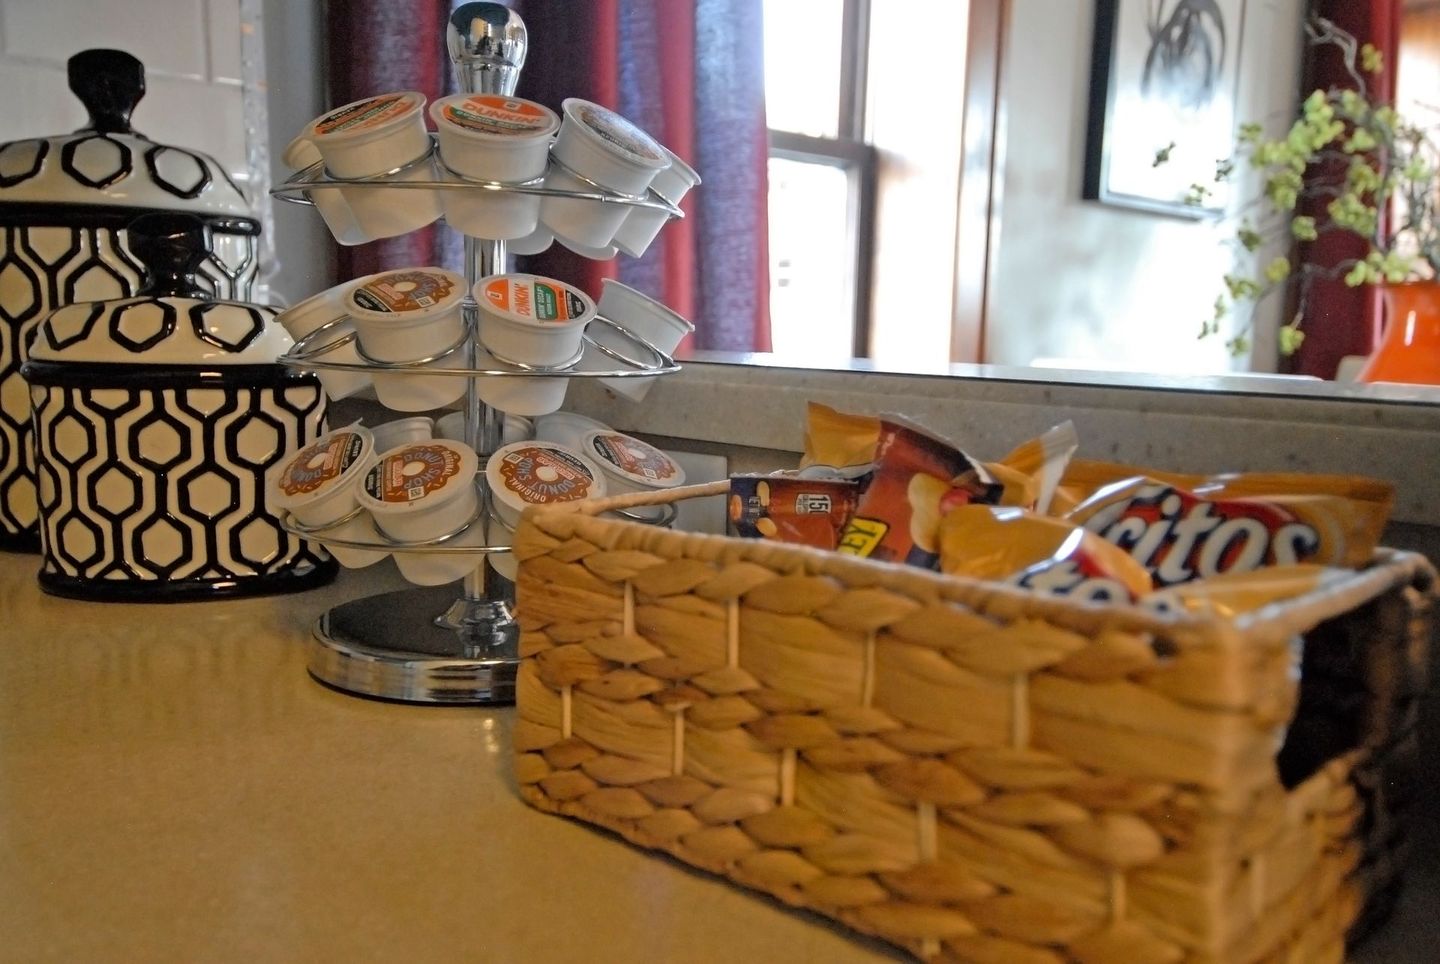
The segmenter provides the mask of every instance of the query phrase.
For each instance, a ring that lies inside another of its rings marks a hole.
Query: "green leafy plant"
[[[1249,351],[1250,318],[1240,310],[1294,286],[1296,311],[1279,329],[1280,353],[1291,355],[1303,341],[1301,326],[1311,282],[1318,277],[1341,278],[1351,287],[1372,283],[1393,283],[1440,276],[1440,150],[1429,132],[1403,118],[1392,105],[1378,102],[1370,95],[1370,81],[1384,67],[1381,53],[1323,18],[1313,18],[1305,25],[1309,43],[1338,47],[1355,87],[1313,91],[1303,102],[1299,116],[1282,136],[1267,138],[1262,125],[1251,122],[1240,127],[1235,156],[1216,163],[1215,185],[1232,180],[1246,167],[1258,172],[1262,191],[1242,209],[1234,239],[1240,261],[1252,266],[1226,275],[1211,317],[1203,321],[1200,338],[1220,334],[1223,320],[1234,314],[1240,325],[1226,343],[1236,356]],[[1257,265],[1256,252],[1279,241],[1309,243],[1330,232],[1348,232],[1366,241],[1365,255],[1327,267],[1303,262],[1298,268],[1283,254]],[[1188,202],[1199,205],[1212,195],[1214,185],[1196,184],[1189,191]],[[1325,218],[1296,211],[1308,197],[1323,203]],[[1156,165],[1168,162],[1170,148],[1156,153]]]

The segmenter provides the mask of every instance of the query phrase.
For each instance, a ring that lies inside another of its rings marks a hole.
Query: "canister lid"
[[[224,219],[231,233],[256,234],[260,230],[248,203],[223,166],[212,157],[196,150],[155,143],[130,127],[130,114],[146,91],[142,62],[122,51],[97,49],[78,53],[68,61],[69,86],[91,115],[87,126],[71,134],[18,140],[0,145],[0,220],[4,220],[4,206],[11,203],[52,205],[58,221],[82,213],[65,210],[75,206],[119,207],[190,212],[211,220]]]
[[[357,423],[328,433],[300,451],[283,468],[272,492],[272,503],[279,508],[288,509],[321,498],[336,488],[350,484],[365,472],[373,456],[373,441],[370,431]]]
[[[202,366],[271,364],[294,345],[285,328],[274,322],[276,309],[249,303],[209,299],[197,286],[195,272],[208,253],[205,226],[195,215],[156,213],[142,216],[129,223],[130,248],[145,266],[145,282],[136,296],[116,300],[78,303],[57,309],[40,324],[28,355],[32,364],[49,362]]]
[[[685,470],[671,457],[659,449],[639,439],[612,430],[587,432],[581,452],[591,458],[605,471],[642,488],[665,489],[682,485],[685,481]]]
[[[459,497],[473,485],[478,466],[478,457],[467,445],[443,439],[431,439],[405,445],[381,454],[380,459],[368,471],[357,494],[362,504],[373,513],[384,515],[429,509]]]
[[[489,315],[520,325],[547,328],[587,324],[595,314],[595,302],[578,288],[554,279],[523,273],[495,275],[480,279],[476,284],[474,294],[477,304]]]
[[[463,299],[466,291],[465,279],[459,274],[435,267],[422,267],[383,272],[363,279],[347,290],[343,300],[351,313],[370,320],[400,322],[424,317],[452,309]]]
[[[579,452],[556,443],[530,440],[513,443],[497,450],[487,463],[486,474],[490,490],[499,504],[501,518],[512,525],[527,506],[550,505],[604,496],[606,487],[601,469]]]

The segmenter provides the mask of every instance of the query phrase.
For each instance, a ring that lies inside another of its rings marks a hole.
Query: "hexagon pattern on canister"
[[[19,370],[26,357],[25,348],[40,320],[60,305],[132,296],[142,282],[140,264],[128,250],[124,231],[103,227],[0,224],[0,397],[22,399],[12,412],[9,405],[0,409],[0,539],[13,539],[37,532],[38,513],[35,492],[34,441],[28,407],[22,403],[28,388]],[[256,236],[212,228],[213,253],[201,267],[201,288],[223,299],[245,299],[258,270]],[[97,309],[94,317],[80,317],[81,331],[73,331],[62,340],[65,346],[89,336],[103,313]]]
[[[123,142],[103,134],[95,134],[90,136],[80,137],[67,141],[61,149],[61,168],[76,181],[88,187],[98,189],[107,187],[126,177],[133,169],[133,156],[129,147]]]
[[[266,476],[296,447],[321,435],[325,409],[323,392],[317,384],[306,389],[235,388],[197,390],[203,397],[190,404],[185,390],[146,388],[89,388],[36,386],[33,395],[39,434],[40,514],[46,572],[89,580],[148,582],[254,577],[322,563],[324,555],[284,531],[266,506]],[[87,436],[77,426],[89,423],[106,427]],[[63,453],[54,443],[63,439]]]
[[[28,139],[9,143],[0,148],[0,188],[10,188],[34,177],[40,173],[50,149],[49,141],[45,139]]]

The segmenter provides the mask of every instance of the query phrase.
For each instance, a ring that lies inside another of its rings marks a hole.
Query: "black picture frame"
[[[1086,200],[1188,219],[1221,217],[1229,200],[1229,184],[1215,182],[1215,163],[1232,155],[1237,125],[1239,66],[1246,0],[1097,0],[1082,195]],[[1187,200],[1193,184],[1204,183],[1210,191],[1198,204]],[[1157,165],[1156,153],[1168,148],[1168,161]]]

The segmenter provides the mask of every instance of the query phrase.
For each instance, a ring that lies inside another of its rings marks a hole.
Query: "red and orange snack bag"
[[[735,534],[749,538],[763,538],[833,550],[837,547],[841,532],[856,506],[860,487],[856,482],[842,479],[812,479],[783,475],[737,475],[731,477],[728,504],[729,521]]]
[[[994,503],[1004,490],[979,463],[950,443],[900,418],[883,417],[872,477],[843,533],[838,548],[841,553],[936,569],[939,561],[938,527],[942,516],[954,507],[972,502]]]
[[[1132,602],[1148,594],[1154,586],[1148,573],[1125,552],[1076,524],[1013,507],[967,505],[953,509],[939,522],[940,566],[942,573],[1003,581],[1042,592],[1096,602]]]
[[[1069,490],[1111,477],[1064,515],[1129,552],[1162,587],[1232,572],[1243,572],[1270,566],[1309,563],[1355,567],[1365,564],[1375,548],[1393,502],[1393,487],[1383,482],[1356,477],[1275,473],[1239,473],[1205,477],[1156,472],[1100,463],[1078,463],[1067,475],[1063,486]]]

